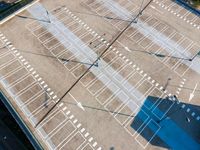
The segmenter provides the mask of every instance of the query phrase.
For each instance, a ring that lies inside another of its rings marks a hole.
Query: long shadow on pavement
[[[197,119],[197,114],[200,113],[200,107],[195,105],[185,103],[181,103],[168,97],[162,99],[157,97],[148,96],[137,114],[134,118],[130,126],[136,131],[135,138],[141,145],[145,148],[150,144],[155,146],[169,149],[180,150],[200,150],[200,120]]]

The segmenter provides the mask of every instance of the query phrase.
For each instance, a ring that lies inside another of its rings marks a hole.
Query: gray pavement
[[[83,59],[85,59],[85,61],[91,62],[95,60],[97,58],[97,54],[91,49],[75,35],[68,29],[58,20],[52,15],[50,14],[49,13],[51,20],[52,23],[40,22],[44,27],[62,43],[68,49],[73,53],[76,54],[78,50],[79,54],[78,56],[77,54],[77,58],[79,61],[83,61]],[[111,84],[115,85],[121,89],[125,94],[129,96],[129,99],[134,101],[139,107],[141,106],[143,101],[145,98],[145,96],[129,83],[127,81],[127,86],[131,88],[134,92],[134,95],[136,95],[136,97],[140,97],[142,101],[135,101],[132,95],[123,87],[122,86],[120,82],[113,78],[113,74],[115,74],[117,78],[120,78],[126,81],[121,75],[110,66],[103,60],[101,59],[99,63],[99,67],[93,67],[92,66],[91,71],[100,81],[106,85],[108,85],[109,79]],[[46,17],[45,9],[41,4],[37,4],[28,9],[29,12],[36,18],[45,19]],[[114,93],[116,92],[115,88],[112,86],[106,86]],[[69,41],[75,47],[69,47],[69,44],[65,44],[67,43],[62,41]],[[125,99],[119,95],[117,95],[120,100],[124,103],[126,103],[127,102],[123,100]],[[135,107],[131,108],[134,106],[130,104],[128,105],[131,110],[135,111]],[[106,66],[108,71],[109,69],[109,72],[104,70]],[[98,73],[101,72],[101,74],[105,77],[103,77]],[[61,34],[57,34],[58,31]],[[86,56],[87,58],[86,60],[85,58]],[[85,66],[88,67],[88,65]],[[112,73],[112,74],[109,73],[113,72]]]
[[[178,57],[182,57],[191,58],[192,56],[192,54],[188,52],[178,44],[171,40],[161,33],[157,31],[153,28],[149,26],[145,23],[143,22],[139,19],[137,24],[132,24],[132,27],[137,28],[142,34],[146,36],[149,35],[149,37],[152,41],[160,46],[165,49],[168,53],[172,53],[175,52],[173,55],[173,56]],[[117,4],[115,1],[111,0],[103,0],[103,3],[105,7],[122,19],[127,19],[132,17],[132,16],[129,11]],[[183,63],[199,74],[200,74],[200,58],[196,57],[192,62],[187,61],[183,61]],[[111,6],[113,7],[110,7]]]

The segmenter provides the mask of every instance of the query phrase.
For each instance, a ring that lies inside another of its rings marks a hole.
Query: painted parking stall
[[[158,87],[158,84],[144,73],[142,70],[131,62],[124,56],[115,49],[117,48],[112,48],[110,52],[103,57],[104,61],[100,61],[100,66],[107,66],[101,69],[103,73],[99,73],[96,68],[92,68],[91,70],[81,81],[83,84],[93,96],[96,96],[97,101],[104,106],[106,110],[110,111],[114,111],[115,113],[111,113],[121,125],[123,125],[125,129],[131,136],[135,136],[135,134],[132,134],[132,129],[130,129],[130,124],[133,117],[127,117],[122,121],[118,117],[120,116],[115,114],[118,113],[125,111],[126,112],[132,112],[132,114],[136,114],[142,103],[145,97],[156,89],[160,91],[164,95],[166,95],[166,91],[162,92],[163,87]],[[55,43],[51,46],[54,48],[45,47],[52,52],[52,48],[54,52],[57,55],[56,46],[63,47],[64,45],[63,51],[59,52],[60,56],[67,56],[66,53],[70,53],[71,58],[78,58],[78,60],[90,60],[96,56],[95,49],[88,49],[91,45],[89,41],[91,41],[94,39],[100,39],[100,41],[103,41],[102,47],[106,47],[109,43],[108,43],[84,23],[67,9],[63,9],[65,10],[61,13],[59,13],[59,16],[68,16],[66,18],[62,17],[61,21],[57,24],[62,26],[61,29],[66,32],[75,38],[66,40],[64,38],[58,42]],[[57,31],[52,28],[48,30],[47,26],[48,33],[45,28],[43,34],[39,33],[37,35],[50,34],[55,36],[51,36],[50,35],[51,39],[56,38],[59,40],[59,33],[66,34],[59,31]],[[78,42],[82,46],[88,50],[82,50],[81,51],[82,47],[77,47],[80,52],[78,55],[77,51],[73,51],[73,45],[74,41]],[[140,75],[142,80],[138,80],[141,82],[130,81],[132,80],[127,81],[128,77],[134,79],[133,74],[137,76],[136,73]],[[115,69],[115,62],[120,61],[119,57],[126,61],[127,63],[126,65],[122,63],[121,68],[119,64]],[[74,74],[75,70],[80,67],[72,67],[71,72],[75,77],[79,77]],[[129,70],[133,73],[127,74],[122,73],[129,68],[133,68]],[[165,113],[169,111],[171,106],[174,105],[174,102],[166,108]],[[120,87],[119,82],[124,81],[124,87]],[[131,95],[126,93],[130,90],[136,94]],[[75,25],[77,26],[72,28],[71,32],[68,27]],[[143,91],[143,89],[139,87],[145,87],[145,85],[148,90]],[[42,43],[43,44],[49,41],[49,40],[44,39]],[[84,53],[84,51],[90,51],[89,55]],[[56,23],[58,20],[53,17],[52,18]],[[115,75],[115,78],[112,79],[111,75]],[[31,26],[31,24],[28,24],[28,30]],[[67,15],[62,15],[62,13],[68,13]],[[152,134],[152,140],[155,135],[156,134]],[[131,89],[124,89],[128,86]],[[36,30],[31,28],[30,31]],[[85,29],[86,35],[83,33]],[[66,41],[69,44],[65,45]],[[64,26],[60,24],[63,22]],[[83,44],[80,39],[84,41]],[[145,94],[145,95],[139,93],[141,92]],[[76,24],[77,21],[80,24]],[[109,65],[105,64],[109,62]],[[89,81],[87,77],[91,79]],[[106,95],[102,94],[106,92]],[[72,95],[75,99],[77,98]],[[145,147],[148,145],[146,143]],[[68,37],[67,35],[64,37]],[[87,38],[84,37],[91,37]],[[82,54],[82,56],[79,55]]]
[[[144,13],[140,18],[137,24],[132,25],[132,27],[126,33],[130,39],[134,41],[150,52],[163,53],[174,56],[179,57],[183,57],[190,58],[196,54],[197,54],[200,46],[196,43],[194,43],[189,39],[183,35],[177,32],[172,28],[170,26],[166,25],[153,16],[149,14]],[[121,5],[116,2],[112,1],[87,1],[83,1],[86,5],[90,7],[93,11],[102,16],[108,16],[112,18],[122,18],[122,20],[111,20],[105,19],[120,30],[124,29],[123,28],[124,20],[123,22],[124,17],[128,19],[124,19],[129,21],[131,17],[130,12],[134,14],[138,12],[137,7],[131,7],[131,9],[126,6]],[[192,69],[199,73],[198,67],[199,61],[197,57],[192,63],[181,59],[176,60],[166,59],[160,59],[156,56],[154,57],[170,68],[181,77],[190,69]],[[127,2],[129,6],[135,5],[133,3]],[[112,4],[116,4],[112,7],[107,6]],[[99,3],[98,7],[92,7]],[[160,39],[158,39],[159,36],[163,37]],[[122,9],[124,11],[117,11]],[[165,44],[166,42],[167,40],[167,44]]]
[[[40,115],[48,110],[48,107],[51,107],[58,99],[58,98],[51,89],[34,69],[18,51],[14,46],[10,44],[9,40],[1,33],[0,35],[1,39],[1,45],[5,50],[1,51],[0,61],[2,62],[0,69],[0,82],[9,94],[31,124],[34,128],[35,125],[42,116]],[[53,118],[59,116],[61,122],[66,123],[70,122],[76,130],[72,133],[69,125],[69,132],[62,132],[65,134],[71,132],[67,138],[65,139],[69,142],[74,139],[71,137],[76,137],[76,135],[80,135],[80,139],[81,143],[77,143],[77,145],[71,145],[71,148],[76,147],[76,148],[89,147],[93,149],[101,150],[102,148],[98,146],[98,144],[82,125],[68,109],[63,103],[56,107],[57,116],[51,115],[51,122],[54,122],[54,126],[51,128],[45,128],[45,124],[48,124],[48,118],[42,125],[37,127],[35,134],[39,134],[42,140],[47,146],[50,149],[54,149],[59,146],[52,142],[51,135],[52,130],[56,132],[60,130],[61,126]],[[61,147],[67,144],[61,143],[58,145]],[[56,137],[59,138],[59,135]]]

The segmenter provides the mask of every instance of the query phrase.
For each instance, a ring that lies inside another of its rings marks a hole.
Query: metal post
[[[142,0],[139,10],[139,14],[137,18],[135,19],[134,23],[137,23],[138,21],[139,16],[142,15],[142,8],[144,1],[145,0]]]
[[[145,0],[142,0],[142,2],[139,10],[139,14],[142,15],[142,12],[141,12],[144,1]]]

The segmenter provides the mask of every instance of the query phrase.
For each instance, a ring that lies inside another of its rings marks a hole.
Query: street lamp
[[[50,15],[49,14],[48,10],[44,7],[45,10],[49,21],[47,22],[51,23]]]
[[[139,13],[137,14],[139,14],[135,20],[134,23],[137,23],[138,21],[139,16],[142,15],[142,8],[144,1],[145,0],[142,0],[139,10]]]

